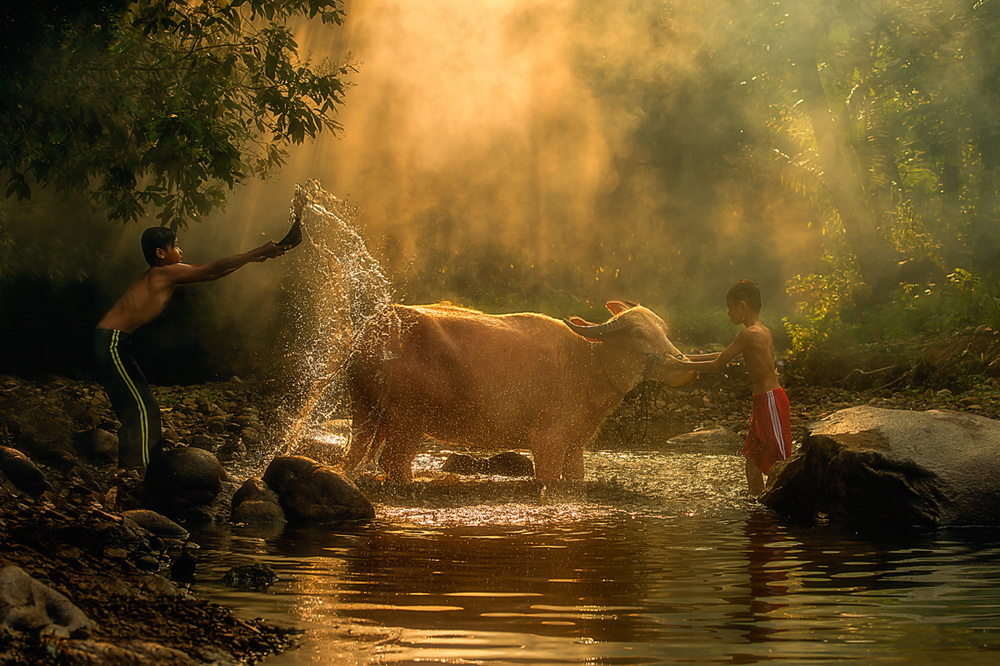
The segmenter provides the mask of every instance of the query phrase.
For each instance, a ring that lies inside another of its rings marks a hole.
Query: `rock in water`
[[[836,520],[855,523],[913,525],[973,525],[1000,524],[1000,421],[979,416],[942,410],[919,412],[862,406],[839,411],[809,426],[803,445],[789,460],[776,465],[769,487],[761,499],[768,506],[783,513],[809,519],[823,513]]]
[[[38,632],[66,637],[78,630],[91,628],[94,624],[84,613],[62,594],[40,583],[17,566],[10,565],[0,568],[0,626],[19,631]]]
[[[277,494],[268,488],[262,479],[251,478],[246,480],[233,496],[231,514],[231,520],[237,523],[266,524],[285,523],[286,519]]]
[[[39,496],[51,487],[41,470],[26,456],[16,449],[0,446],[0,481],[5,477],[17,489],[34,497]]]
[[[352,482],[332,469],[308,458],[297,456],[282,456],[273,459],[262,477],[268,487],[278,495],[281,506],[290,522],[303,523],[339,523],[374,519],[374,508],[371,503]]]
[[[485,474],[489,473],[489,463],[487,460],[466,454],[458,453],[451,453],[442,465],[442,472],[466,475],[473,474]]]
[[[220,493],[225,474],[216,457],[210,452],[198,448],[178,447],[154,455],[146,471],[143,483],[144,505],[172,518],[186,517],[211,504]]]
[[[246,591],[261,591],[265,590],[278,579],[272,567],[262,564],[239,565],[227,571],[223,578],[223,582],[230,587]]]
[[[493,456],[488,459],[488,471],[490,474],[514,477],[534,476],[534,466],[532,460],[526,456],[514,451],[507,451]]]

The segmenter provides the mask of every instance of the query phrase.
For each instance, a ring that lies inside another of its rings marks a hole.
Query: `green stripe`
[[[137,403],[139,409],[141,433],[141,458],[144,465],[148,465],[148,416],[146,411],[146,407],[137,388],[131,378],[126,371],[118,353],[119,331],[114,329],[112,332],[111,355],[116,367]]]

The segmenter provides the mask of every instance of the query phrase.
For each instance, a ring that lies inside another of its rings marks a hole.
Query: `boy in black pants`
[[[121,426],[119,433],[119,466],[129,468],[146,468],[152,454],[159,450],[161,435],[159,406],[129,350],[129,338],[135,330],[154,319],[162,313],[178,284],[201,282],[219,279],[249,263],[279,257],[290,247],[269,242],[248,252],[197,265],[184,264],[175,232],[165,227],[151,227],[143,233],[141,241],[143,253],[150,268],[132,284],[99,323],[95,332],[95,353],[100,379],[108,395]]]

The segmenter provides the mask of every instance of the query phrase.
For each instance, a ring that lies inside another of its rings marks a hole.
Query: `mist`
[[[335,34],[311,23],[299,27],[299,46],[314,59],[353,60],[360,67],[339,118],[345,132],[297,149],[278,178],[243,191],[234,198],[225,217],[281,219],[293,184],[313,178],[357,206],[363,234],[405,302],[451,301],[492,311],[536,309],[559,315],[591,311],[608,298],[638,299],[671,315],[673,308],[720,302],[729,283],[746,276],[762,279],[766,293],[782,297],[784,279],[819,258],[818,234],[808,230],[806,203],[732,167],[746,147],[745,129],[760,121],[728,94],[739,87],[736,63],[717,62],[704,56],[728,36],[722,28],[704,22],[704,12],[640,3],[624,7],[565,0],[405,3],[386,1],[349,3],[345,28]],[[765,257],[746,250],[748,235],[754,248],[772,236],[777,241]]]
[[[633,2],[609,3],[592,0],[439,0],[417,4],[391,0],[348,2],[346,23],[335,28],[304,20],[295,30],[301,53],[313,61],[352,62],[358,67],[338,116],[344,131],[291,149],[286,166],[272,177],[236,188],[225,210],[191,223],[180,235],[186,262],[200,262],[249,249],[285,233],[294,186],[313,178],[357,210],[353,222],[384,269],[399,302],[449,301],[491,312],[531,311],[602,318],[602,302],[614,298],[643,302],[672,323],[681,341],[722,342],[731,335],[722,303],[727,286],[746,276],[761,282],[764,321],[778,326],[803,297],[785,293],[790,280],[826,269],[852,275],[845,223],[829,181],[863,181],[864,205],[874,210],[894,251],[944,267],[938,245],[966,238],[968,218],[953,215],[935,229],[936,217],[961,205],[936,202],[933,159],[905,131],[888,119],[890,111],[871,111],[876,88],[838,108],[846,139],[837,149],[852,156],[838,164],[815,158],[819,148],[796,75],[802,52],[821,48],[829,57],[820,69],[854,66],[880,22],[853,5],[724,3]],[[164,340],[196,335],[218,366],[251,373],[273,354],[273,337],[290,296],[280,263],[302,261],[293,251],[280,260],[246,268],[216,284],[193,286],[189,302],[175,305],[184,324],[159,324]],[[97,262],[71,258],[61,264],[98,281],[93,319],[144,265],[136,245],[149,219],[134,226],[101,231]],[[919,33],[921,49],[948,52],[964,33],[932,32],[945,15],[895,3],[877,5],[900,36],[900,52]],[[981,78],[952,66],[924,71],[921,89],[972,97]],[[970,161],[966,201],[978,187],[985,230],[994,191]],[[903,76],[896,83],[900,100],[918,94]],[[8,222],[21,215],[7,206]],[[962,98],[970,113],[981,107]]]

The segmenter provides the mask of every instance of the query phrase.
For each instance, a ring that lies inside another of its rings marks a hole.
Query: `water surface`
[[[540,492],[525,486],[513,500],[490,501],[493,479],[474,480],[476,501],[462,504],[430,487],[408,500],[381,498],[375,523],[348,530],[285,530],[273,535],[245,529],[199,535],[205,548],[198,589],[248,617],[262,617],[305,630],[299,647],[267,660],[267,664],[436,663],[463,664],[598,664],[824,662],[828,661],[994,663],[1000,656],[1000,532],[978,530],[856,534],[841,528],[793,526],[743,497],[742,458],[726,455],[627,452],[588,453],[588,486]],[[269,563],[281,578],[267,593],[238,593],[217,582],[228,567],[251,562]],[[420,456],[416,467],[433,473],[444,456],[434,451]]]

